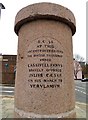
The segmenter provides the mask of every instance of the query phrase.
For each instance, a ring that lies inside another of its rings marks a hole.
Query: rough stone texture
[[[33,114],[38,117],[42,115],[42,117],[53,115],[57,117],[64,117],[68,118],[71,117],[75,117],[75,111],[74,113],[75,103],[74,82],[73,69],[73,65],[72,36],[75,32],[75,22],[73,14],[67,9],[61,6],[55,4],[47,3],[41,3],[37,4],[31,5],[23,9],[17,14],[16,19],[15,32],[19,35],[18,40],[19,38],[18,44],[18,48],[17,69],[16,79],[15,92],[15,108],[16,108],[15,112],[17,112],[14,117],[33,117]],[[69,112],[73,111],[70,115],[70,112],[66,117],[64,114]],[[62,114],[62,116],[59,116],[59,114]]]
[[[24,8],[20,11],[18,13],[16,17],[15,24],[15,31],[18,35],[18,32],[21,26],[27,22],[32,21],[38,19],[48,19],[57,20],[65,23],[70,26],[71,30],[72,30],[72,34],[74,34],[76,30],[75,24],[76,26],[75,19],[75,18],[73,14],[69,9],[57,4],[48,3],[44,2],[45,3],[39,3],[30,5]]]

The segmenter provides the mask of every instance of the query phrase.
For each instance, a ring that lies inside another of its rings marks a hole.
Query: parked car
[[[88,78],[85,78],[80,81],[84,82],[88,82]]]

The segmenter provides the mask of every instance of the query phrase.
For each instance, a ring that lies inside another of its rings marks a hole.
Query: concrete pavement
[[[5,96],[3,97],[2,98],[2,118],[13,118],[14,110],[14,97],[12,96]]]
[[[0,96],[0,101],[1,101],[2,98],[2,102],[0,102],[0,106],[2,106],[2,111],[0,110],[0,115],[2,115],[2,116],[0,116],[0,118],[14,118],[14,96]],[[86,118],[86,107],[88,107],[88,104],[86,105],[85,103],[79,103],[79,102],[76,102],[75,110],[76,109],[77,118]],[[1,107],[0,108],[1,108]],[[2,112],[2,113],[1,113]]]

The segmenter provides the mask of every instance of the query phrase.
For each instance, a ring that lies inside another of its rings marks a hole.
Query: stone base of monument
[[[73,36],[76,30],[75,24],[75,20],[74,16],[70,10],[62,6],[56,4],[48,3],[38,3],[36,4],[30,5],[24,8],[17,14],[15,24],[15,31],[19,37],[17,38],[19,39],[18,44],[17,63],[17,67],[15,85],[15,117],[20,118],[76,118],[75,109],[75,94],[74,79],[73,72],[74,74],[73,60],[72,39],[72,34]]]
[[[27,113],[22,110],[18,110],[20,111],[16,110],[14,114],[15,118],[76,118],[76,112],[74,110],[72,113],[72,111],[64,113],[57,114],[55,115],[56,114],[48,115],[41,115],[33,113],[28,113],[27,111]],[[17,113],[16,114],[16,112],[17,112]]]

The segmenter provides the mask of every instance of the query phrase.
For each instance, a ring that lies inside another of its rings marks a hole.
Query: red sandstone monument
[[[74,118],[76,117],[75,108],[75,99],[74,82],[74,78],[73,71],[74,73],[73,58],[72,41],[72,37],[75,33],[76,29],[75,20],[75,18],[73,14],[69,9],[57,4],[47,3],[36,3],[38,4],[33,4],[26,7],[20,10],[17,14],[15,21],[15,31],[18,36],[18,47],[17,64],[17,68],[15,88],[15,117],[20,118]]]

